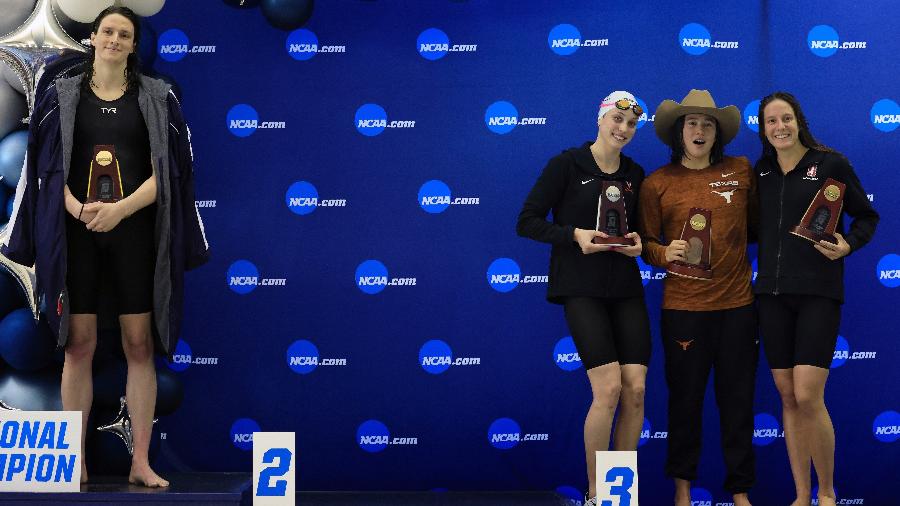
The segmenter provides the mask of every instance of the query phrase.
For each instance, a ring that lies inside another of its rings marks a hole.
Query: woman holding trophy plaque
[[[28,151],[5,255],[20,264],[35,266],[37,291],[42,304],[41,309],[60,347],[65,347],[61,394],[64,410],[82,411],[82,449],[93,398],[92,363],[99,328],[107,319],[119,327],[128,372],[125,392],[133,437],[133,451],[129,482],[149,487],[169,485],[150,468],[148,454],[156,396],[154,349],[171,356],[180,332],[183,294],[183,270],[203,264],[209,253],[194,202],[190,141],[178,102],[167,83],[141,75],[136,48],[140,39],[140,19],[129,8],[114,6],[103,10],[93,22],[88,55],[81,74],[56,80],[47,90],[39,90],[31,118]],[[86,468],[83,464],[81,479],[87,481]]]
[[[566,319],[578,353],[587,372],[593,395],[584,426],[584,440],[589,488],[584,503],[593,505],[596,498],[595,452],[608,450],[614,412],[619,409],[613,440],[614,450],[636,450],[643,422],[644,389],[651,348],[649,324],[640,272],[635,257],[642,252],[641,238],[635,231],[637,198],[644,175],[642,167],[620,152],[634,137],[642,109],[631,93],[615,90],[601,101],[597,120],[598,132],[595,140],[567,150],[550,160],[529,194],[518,217],[517,229],[518,235],[552,244],[547,300],[564,306]],[[553,222],[546,220],[552,210]]]
[[[741,116],[735,105],[718,108],[708,90],[693,90],[679,103],[667,99],[657,108],[655,122],[656,135],[671,148],[671,163],[660,168],[647,177],[640,194],[640,223],[645,245],[643,255],[648,264],[669,268],[664,284],[661,325],[668,390],[668,452],[665,473],[676,481],[675,506],[691,506],[690,482],[696,478],[700,452],[703,400],[710,372],[714,368],[716,398],[719,409],[723,452],[727,472],[724,488],[733,494],[735,506],[749,506],[747,493],[755,481],[755,464],[752,446],[754,385],[758,351],[755,312],[750,284],[752,273],[747,254],[748,227],[755,226],[756,182],[747,158],[724,156],[724,147],[737,135]]]
[[[759,249],[759,273],[755,286],[759,307],[760,326],[765,352],[782,401],[784,433],[797,496],[793,506],[809,506],[811,502],[810,464],[814,465],[818,481],[818,505],[834,505],[836,501],[833,480],[835,439],[833,426],[824,402],[824,390],[838,335],[843,294],[843,257],[867,244],[872,237],[879,219],[851,165],[844,156],[818,143],[811,133],[798,101],[789,93],[776,92],[761,100],[758,117],[762,123],[759,134],[764,151],[756,166],[759,182],[760,210]],[[854,219],[845,233],[843,212]]]

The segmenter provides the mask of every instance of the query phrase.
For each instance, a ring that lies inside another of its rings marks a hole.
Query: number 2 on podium
[[[259,477],[259,481],[256,496],[284,496],[286,492],[287,480],[276,480],[273,485],[269,482],[274,478],[284,476],[289,470],[292,457],[292,452],[286,448],[269,448],[263,455],[262,464],[273,464],[277,458],[278,464],[266,468],[261,471]]]

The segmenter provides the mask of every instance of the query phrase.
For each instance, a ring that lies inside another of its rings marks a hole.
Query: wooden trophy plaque
[[[90,168],[87,195],[85,203],[98,202],[104,202],[111,203],[123,199],[123,190],[118,161],[115,154],[115,147],[111,145],[95,145]]]
[[[811,203],[804,215],[800,224],[792,228],[790,233],[813,242],[826,241],[836,245],[838,241],[834,235],[841,212],[846,185],[829,177]]]
[[[681,239],[687,241],[689,246],[685,261],[676,260],[669,263],[667,273],[683,277],[701,280],[708,280],[712,278],[711,259],[711,211],[700,208],[690,208],[689,217],[683,228]]]
[[[625,202],[621,184],[615,181],[603,181],[602,186],[602,191],[598,201],[597,217],[595,230],[606,233],[608,238],[594,237],[592,243],[622,247],[635,245],[635,241],[630,238],[624,237],[628,232]]]

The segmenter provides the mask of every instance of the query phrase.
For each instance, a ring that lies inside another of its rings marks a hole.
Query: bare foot
[[[750,502],[746,493],[733,494],[734,506],[752,506]]]
[[[129,483],[150,488],[165,487],[169,487],[169,482],[158,475],[148,466],[150,465],[138,466],[133,463],[129,477]]]
[[[836,496],[829,496],[820,494],[818,497],[818,506],[836,506]]]

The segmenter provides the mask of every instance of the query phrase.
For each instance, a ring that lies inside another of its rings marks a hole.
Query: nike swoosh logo
[[[762,173],[761,172],[760,177],[768,175],[772,172],[770,171],[766,171],[768,172]]]
[[[720,176],[723,178],[728,177],[734,174],[736,172],[733,172],[725,174],[724,173]]]
[[[581,182],[581,184],[586,184],[594,180],[594,178],[592,178]]]

